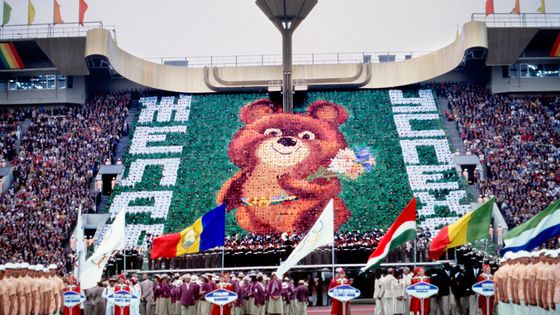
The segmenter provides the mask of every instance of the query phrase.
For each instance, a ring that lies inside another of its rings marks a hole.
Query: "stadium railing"
[[[487,15],[484,13],[473,13],[471,16],[471,21],[485,22],[488,27],[560,27],[560,13],[548,13],[544,14],[540,13],[525,13],[519,14],[503,13],[499,13]]]
[[[105,25],[100,21],[92,21],[90,22],[84,22],[83,26],[77,22],[56,24],[48,23],[42,23],[27,25],[29,24],[21,24],[5,25],[0,28],[0,39],[4,40],[13,39],[51,38],[64,37],[85,37],[89,30],[99,28],[104,28],[110,30],[115,34],[115,27],[111,25]]]

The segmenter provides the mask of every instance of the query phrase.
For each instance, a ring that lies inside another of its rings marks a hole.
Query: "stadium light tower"
[[[319,0],[256,0],[256,4],[273,23],[282,34],[283,84],[283,112],[288,113],[292,112],[293,108],[293,95],[292,72],[292,35],[295,30],[311,11]]]

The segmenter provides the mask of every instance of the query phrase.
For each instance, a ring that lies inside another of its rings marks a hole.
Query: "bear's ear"
[[[276,104],[271,101],[271,100],[263,98],[255,101],[244,106],[240,111],[240,119],[243,123],[247,124],[251,123],[260,118],[271,114],[275,113]]]
[[[347,110],[343,107],[337,104],[322,100],[314,102],[308,106],[307,111],[310,116],[317,119],[338,125],[343,124],[348,118],[348,114]]]

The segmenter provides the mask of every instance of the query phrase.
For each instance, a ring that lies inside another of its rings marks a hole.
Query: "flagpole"
[[[225,239],[224,240],[224,244],[222,246],[222,253],[221,266],[221,270],[222,274],[224,273],[225,261]],[[227,217],[228,216],[224,215],[224,238],[226,238],[225,237],[227,230]]]
[[[335,270],[335,257],[334,236],[333,238],[333,242],[331,247],[332,263],[332,276],[334,280]]]

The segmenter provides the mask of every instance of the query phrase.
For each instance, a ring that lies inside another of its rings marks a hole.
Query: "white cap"
[[[4,271],[5,270],[5,266],[4,265],[0,265],[0,271]]]
[[[43,271],[45,273],[49,273],[50,271],[48,268],[44,268]]]
[[[512,258],[510,257],[512,257],[514,253],[513,252],[509,252],[509,251],[505,253],[503,257],[504,260],[508,260]]]
[[[42,271],[44,270],[44,266],[42,264],[38,264],[34,267],[37,268],[34,270],[38,271]]]
[[[50,264],[49,266],[48,264],[48,269],[52,269],[56,270],[58,268],[56,264]]]
[[[190,278],[190,281],[193,282],[197,282],[198,280],[198,276],[194,275],[193,274]]]
[[[20,266],[20,268],[25,269],[29,269],[29,265],[30,267],[29,263],[23,262],[25,263],[21,263]]]
[[[14,263],[14,269],[21,269],[22,268],[22,264],[20,263]]]
[[[15,264],[11,263],[6,263],[5,266],[6,269],[16,269]]]
[[[550,257],[555,258],[559,257],[558,256],[558,255],[557,251],[551,251],[550,256]]]

